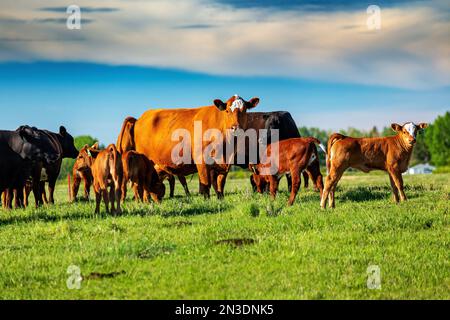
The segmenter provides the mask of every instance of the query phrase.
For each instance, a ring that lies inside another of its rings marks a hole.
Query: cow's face
[[[78,171],[86,171],[90,169],[96,156],[98,155],[99,151],[98,142],[91,147],[87,145],[84,146],[80,151],[77,157],[76,158],[75,166]]]
[[[426,123],[421,123],[417,125],[411,122],[407,122],[409,123],[406,123],[402,126],[398,124],[394,123],[391,126],[393,130],[397,132],[407,145],[414,146],[416,142],[418,132],[421,130],[425,129],[429,125]]]
[[[63,149],[63,157],[65,158],[69,158],[76,159],[79,154],[79,153],[74,144],[74,139],[67,131],[65,127],[61,126],[60,129],[59,133],[61,137],[60,142]]]
[[[214,101],[214,105],[221,111],[223,112],[224,118],[224,126],[226,130],[230,129],[234,133],[240,129],[247,130],[247,110],[254,108],[259,104],[259,98],[253,98],[249,101],[246,101],[237,95],[236,95],[231,98],[225,103],[218,99]]]

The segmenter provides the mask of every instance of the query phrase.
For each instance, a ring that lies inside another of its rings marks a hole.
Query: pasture
[[[124,204],[124,213],[120,216],[94,215],[95,202],[68,204],[67,185],[59,182],[56,195],[57,205],[34,209],[11,211],[0,210],[0,299],[9,299],[450,299],[450,233],[449,227],[450,173],[421,176],[405,176],[406,193],[410,201],[397,205],[392,202],[388,176],[384,174],[345,174],[336,193],[336,209],[323,211],[319,207],[319,194],[302,188],[294,207],[286,207],[288,196],[284,179],[281,185],[281,194],[273,204],[267,196],[252,194],[248,178],[228,180],[225,201],[205,200],[198,195],[198,181],[194,178],[190,183],[190,189],[195,195],[187,199],[177,182],[176,199],[166,199],[162,205],[137,204],[129,200]],[[67,288],[67,268],[72,265],[79,266],[83,279],[80,290]],[[367,267],[376,264],[381,270],[381,290],[367,289]]]

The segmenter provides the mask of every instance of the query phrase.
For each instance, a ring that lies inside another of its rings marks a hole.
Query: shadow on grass
[[[336,196],[345,201],[353,201],[358,202],[374,200],[387,200],[391,199],[393,194],[392,189],[388,186],[362,186],[360,187],[348,189],[344,191],[338,187],[336,191]],[[412,186],[410,187],[405,187],[405,192],[408,198],[418,198],[418,193],[423,192],[423,186]]]
[[[24,223],[29,223],[38,221],[43,222],[73,221],[80,220],[101,220],[113,217],[142,216],[160,216],[166,218],[180,216],[191,216],[207,214],[219,214],[226,210],[230,209],[230,205],[223,201],[210,200],[206,200],[191,197],[174,203],[168,199],[160,205],[154,204],[139,204],[127,201],[122,208],[123,212],[117,215],[111,214],[106,214],[103,203],[100,214],[94,214],[94,204],[88,206],[87,204],[78,208],[73,208],[74,204],[68,202],[56,205],[42,207],[37,209],[12,211],[0,211],[0,227],[13,224]]]

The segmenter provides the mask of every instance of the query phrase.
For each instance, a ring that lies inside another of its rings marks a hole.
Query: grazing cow
[[[58,179],[61,169],[62,161],[65,158],[70,158],[75,159],[78,155],[78,151],[74,144],[74,138],[69,134],[64,126],[61,126],[58,134],[47,130],[42,130],[36,129],[48,142],[53,152],[57,157],[57,161],[51,164],[46,164],[42,162],[36,164],[32,170],[33,191],[35,198],[36,206],[48,203],[54,204],[54,193],[57,179]],[[28,203],[28,197],[31,190],[27,189],[25,191],[25,202]],[[45,183],[48,182],[49,196],[48,201],[45,189]]]
[[[96,206],[95,213],[100,213],[100,205],[103,197],[105,204],[107,213],[109,213],[109,202],[111,202],[111,213],[120,213],[121,211],[120,203],[121,197],[121,190],[123,175],[123,170],[121,156],[113,144],[109,145],[105,150],[99,150],[96,143],[93,147],[86,146],[81,149],[80,154],[83,158],[80,161],[79,170],[85,170],[90,167],[93,177],[93,184],[96,197]],[[115,202],[117,202],[117,210],[115,207]],[[110,189],[108,193],[108,188]]]
[[[131,117],[127,117],[124,121],[123,125],[116,144],[119,152],[123,155],[127,151],[135,151],[136,149],[134,139],[134,127],[136,123],[137,119]],[[168,179],[170,188],[170,198],[174,197],[175,184],[175,180],[174,176],[162,170],[157,166],[155,168],[158,174],[161,181]],[[187,196],[190,196],[190,194],[186,180],[184,176],[177,176],[184,189]],[[122,198],[125,199],[126,197],[126,187],[122,191]],[[135,186],[132,187],[135,188]]]
[[[71,201],[77,201],[77,196],[81,182],[84,181],[84,200],[89,201],[90,197],[90,189],[93,183],[92,171],[90,167],[83,166],[84,160],[83,154],[80,152],[74,164],[72,172],[73,182],[71,190]],[[98,149],[98,145],[95,145],[95,148]]]
[[[173,175],[186,176],[198,172],[200,184],[200,193],[208,198],[210,194],[210,189],[212,182],[211,169],[221,174],[228,171],[231,165],[224,163],[207,163],[203,157],[203,152],[212,142],[201,139],[205,133],[215,129],[221,134],[220,138],[214,140],[215,145],[224,145],[226,150],[230,145],[231,137],[241,129],[247,130],[247,111],[257,106],[259,102],[258,97],[247,101],[236,95],[231,98],[225,103],[218,99],[214,101],[214,105],[210,106],[191,109],[171,109],[149,110],[138,119],[134,127],[134,139],[137,152],[141,153],[152,159],[161,170]],[[190,154],[181,154],[183,161],[175,163],[172,157],[180,143],[188,144],[190,148]],[[181,140],[174,141],[173,135],[182,132],[191,136],[189,142],[181,135],[174,138]],[[223,198],[223,190],[217,193],[218,198]],[[189,158],[185,163],[184,158]],[[198,139],[203,141],[198,143]]]
[[[128,181],[132,182],[136,201],[148,201],[147,197],[149,194],[155,202],[160,203],[164,196],[165,192],[165,186],[160,180],[158,174],[155,169],[153,161],[149,160],[146,156],[133,151],[126,151],[122,156],[123,170],[122,197],[126,190],[126,185]],[[145,196],[143,195],[145,190]]]
[[[406,196],[404,192],[402,175],[408,168],[409,163],[416,140],[417,131],[424,129],[428,126],[425,122],[417,125],[409,121],[402,126],[395,123],[391,125],[392,129],[398,133],[394,136],[379,138],[354,138],[335,133],[329,139],[328,146],[327,167],[329,174],[326,179],[325,188],[322,196],[321,207],[326,209],[326,202],[328,197],[330,207],[335,208],[335,203],[334,194],[337,185],[343,174],[347,168],[352,168],[360,170],[366,173],[373,170],[382,170],[388,172],[395,202],[399,202],[399,193],[402,201],[406,201]]]
[[[23,207],[24,203],[23,198],[23,189],[27,180],[32,175],[32,168],[38,163],[51,164],[58,160],[45,136],[34,128],[28,126],[24,126],[15,131],[0,131],[0,192],[4,193],[3,198],[3,205],[7,208],[11,208],[12,198],[15,193],[15,208]]]
[[[257,164],[256,169],[258,174],[262,175],[265,180],[269,183],[270,191],[273,198],[275,198],[278,188],[279,176],[283,174],[290,173],[292,178],[292,189],[288,204],[289,206],[293,205],[301,184],[301,173],[308,168],[310,168],[310,172],[314,182],[318,187],[322,195],[323,187],[323,180],[319,165],[312,167],[312,163],[317,163],[318,155],[316,144],[325,149],[321,144],[319,140],[315,138],[310,137],[306,138],[296,138],[279,141],[278,152],[275,156],[277,160],[276,167],[277,175],[264,175],[264,170],[268,168],[271,164]],[[271,154],[273,148],[273,144],[270,144],[267,149],[268,154]]]

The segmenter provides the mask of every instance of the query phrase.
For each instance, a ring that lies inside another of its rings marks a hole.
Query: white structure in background
[[[409,174],[431,174],[436,168],[427,163],[425,164],[419,164],[415,166],[409,168],[407,172]]]

